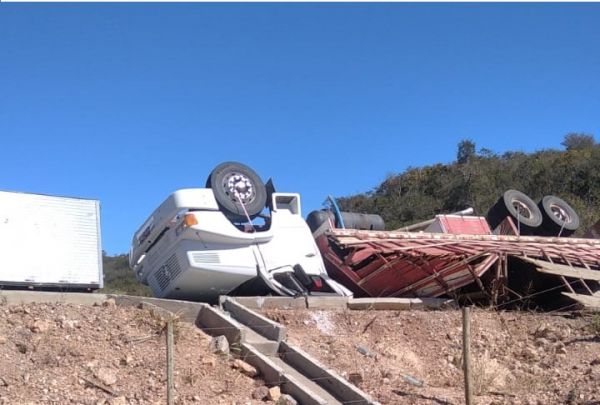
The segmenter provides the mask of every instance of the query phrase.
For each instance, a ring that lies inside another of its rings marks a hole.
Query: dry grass
[[[589,331],[598,337],[600,337],[600,313],[594,313],[591,317],[590,322],[588,326]]]
[[[183,381],[187,384],[191,386],[194,386],[199,381],[200,377],[192,368],[188,368],[183,371]]]
[[[177,343],[180,335],[182,326],[181,319],[182,312],[174,313],[152,305],[142,304],[140,308],[146,309],[146,311],[141,311],[135,315],[135,323],[138,325],[148,325],[155,333],[157,337],[167,333],[167,324],[172,321],[173,329],[174,342]]]
[[[508,370],[495,359],[491,357],[486,350],[481,356],[474,356],[471,364],[472,372],[471,371],[473,391],[475,395],[481,395],[491,391],[503,388],[506,385],[509,374]]]

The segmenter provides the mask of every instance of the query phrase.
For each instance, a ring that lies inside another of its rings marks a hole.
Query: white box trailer
[[[66,290],[91,290],[103,287],[103,275],[100,230],[99,201],[95,200],[16,192],[0,191],[0,288],[15,287],[36,287]]]

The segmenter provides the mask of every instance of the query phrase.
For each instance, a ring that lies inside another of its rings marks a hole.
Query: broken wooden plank
[[[520,257],[519,259],[529,262],[535,265],[538,271],[543,273],[588,280],[600,281],[600,271],[594,270],[590,270],[578,267],[564,265],[526,257]]]
[[[588,308],[596,309],[600,309],[600,297],[587,295],[570,293],[566,292],[562,292],[562,294],[580,303]]]

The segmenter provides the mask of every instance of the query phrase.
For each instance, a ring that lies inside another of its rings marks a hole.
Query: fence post
[[[167,405],[174,405],[174,397],[173,393],[174,389],[173,374],[173,320],[170,318],[167,322],[167,337],[166,335],[167,343]]]
[[[472,390],[471,367],[470,344],[470,307],[466,306],[462,307],[463,333],[463,369],[464,373],[465,395],[465,401],[466,405],[472,405]]]

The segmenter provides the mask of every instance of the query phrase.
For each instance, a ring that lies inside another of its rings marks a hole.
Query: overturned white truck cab
[[[252,169],[235,162],[228,162],[217,166],[209,176],[206,188],[181,189],[170,195],[152,214],[134,235],[130,252],[130,265],[139,281],[150,286],[156,297],[201,301],[215,301],[219,295],[251,295],[274,294],[291,296],[324,294],[351,295],[350,291],[328,277],[322,258],[309,229],[301,215],[300,194],[275,192],[270,181],[267,188]]]

